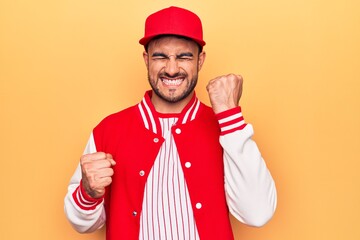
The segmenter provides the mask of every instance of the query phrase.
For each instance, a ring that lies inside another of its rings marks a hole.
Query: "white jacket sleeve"
[[[89,233],[94,231],[100,228],[105,224],[106,218],[103,199],[93,199],[87,195],[82,189],[81,184],[81,168],[79,164],[73,176],[72,177],[68,186],[68,191],[65,197],[64,202],[64,208],[66,216],[69,221],[76,231],[83,233]],[[94,141],[92,133],[85,149],[84,154],[87,154],[96,152],[96,147]]]
[[[277,202],[277,196],[275,184],[271,175],[266,165],[256,144],[252,139],[253,133],[253,127],[249,124],[245,124],[239,107],[234,115],[234,109],[218,117],[222,133],[220,137],[220,142],[224,150],[224,157],[225,187],[227,203],[230,211],[233,216],[241,222],[251,226],[260,227],[269,221],[272,217],[275,211]],[[232,115],[228,116],[229,112]]]

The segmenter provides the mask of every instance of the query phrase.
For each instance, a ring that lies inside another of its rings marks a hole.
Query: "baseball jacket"
[[[200,239],[205,240],[219,239],[232,240],[233,236],[229,219],[229,210],[240,221],[251,226],[260,226],[266,223],[272,216],[276,207],[276,190],[274,182],[255,143],[251,138],[253,134],[252,126],[244,122],[240,107],[215,115],[211,109],[199,101],[195,95],[181,113],[177,124],[173,126],[171,130],[175,140],[184,174],[188,188],[194,216]],[[116,162],[112,184],[106,190],[105,197],[98,199],[94,199],[87,195],[81,184],[81,170],[79,166],[71,180],[65,200],[65,211],[68,218],[76,230],[80,232],[92,232],[106,224],[106,240],[138,239],[142,204],[146,180],[161,146],[164,140],[161,135],[157,112],[151,102],[151,91],[145,94],[143,101],[138,104],[107,117],[95,127],[88,143],[85,153],[100,152],[110,153]]]

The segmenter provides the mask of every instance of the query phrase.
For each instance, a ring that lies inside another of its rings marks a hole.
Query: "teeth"
[[[176,86],[181,84],[182,83],[182,79],[177,79],[173,80],[165,79],[163,77],[162,81],[165,85],[172,86]]]

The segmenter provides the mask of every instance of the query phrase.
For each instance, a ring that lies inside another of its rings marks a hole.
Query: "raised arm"
[[[238,75],[231,74],[219,77],[210,81],[207,88],[213,109],[217,116],[221,130],[220,142],[224,150],[224,166],[226,198],[229,209],[233,216],[245,224],[258,227],[264,225],[273,215],[275,211],[277,202],[277,196],[275,184],[256,144],[252,139],[253,133],[253,129],[250,124],[246,124],[242,115],[241,109],[238,105],[242,92],[242,86],[243,78]]]

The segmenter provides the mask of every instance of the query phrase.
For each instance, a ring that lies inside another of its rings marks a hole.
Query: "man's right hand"
[[[105,193],[105,188],[111,184],[114,172],[112,168],[116,163],[113,159],[112,155],[107,153],[101,152],[95,152],[97,153],[88,154],[81,156],[80,163],[82,171],[82,183],[83,187],[87,194],[93,198],[101,198]]]

